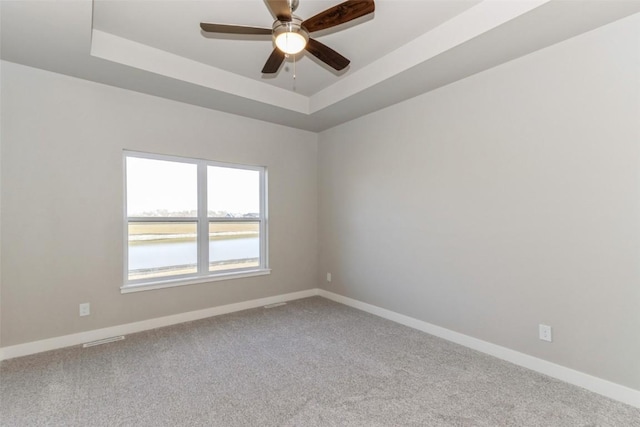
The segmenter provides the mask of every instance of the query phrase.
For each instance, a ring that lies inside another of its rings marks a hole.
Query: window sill
[[[120,288],[122,294],[129,293],[146,291],[165,288],[182,286],[205,283],[217,281],[237,279],[257,276],[268,275],[271,273],[271,269],[257,269],[259,270],[254,270],[238,272],[233,272],[193,278],[195,277],[149,282],[134,284],[124,285]]]

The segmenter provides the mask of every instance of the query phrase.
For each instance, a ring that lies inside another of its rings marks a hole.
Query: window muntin
[[[235,165],[210,161],[131,152],[125,152],[125,220],[126,224],[125,267],[125,284],[122,288],[173,283],[222,276],[232,278],[235,272],[241,275],[255,271],[267,271],[266,246],[266,222],[265,167]]]

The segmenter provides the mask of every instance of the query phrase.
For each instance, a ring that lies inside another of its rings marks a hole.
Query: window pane
[[[132,157],[127,157],[126,162],[127,184],[127,216],[132,217],[197,217],[197,166],[193,164]]]
[[[208,166],[207,176],[208,188],[208,217],[232,217],[259,218],[260,214],[260,175],[259,171],[213,166]]]
[[[218,271],[252,267],[259,267],[260,247],[260,222],[233,222],[215,223],[211,222],[209,226],[209,271]]]
[[[197,226],[196,222],[166,223],[152,223],[130,222],[128,226],[128,280],[133,280],[155,278],[186,274],[197,273]]]

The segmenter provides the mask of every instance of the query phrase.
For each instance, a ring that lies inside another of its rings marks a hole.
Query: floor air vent
[[[99,345],[118,341],[126,339],[125,338],[125,336],[114,336],[116,337],[112,337],[94,341],[86,343],[83,344],[83,348],[91,347]]]
[[[267,309],[269,308],[272,308],[285,305],[287,304],[284,302],[279,302],[281,303],[277,303],[266,305],[263,307]]]

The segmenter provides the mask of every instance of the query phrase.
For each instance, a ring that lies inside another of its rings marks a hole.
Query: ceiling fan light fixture
[[[292,32],[286,32],[277,36],[275,40],[276,46],[282,51],[287,54],[296,54],[300,52],[305,48],[307,41],[300,33]]]
[[[302,51],[306,46],[309,38],[308,33],[301,25],[301,19],[294,16],[292,16],[292,20],[286,22],[276,21],[273,28],[273,35],[275,44],[280,50],[286,54],[296,54]]]

